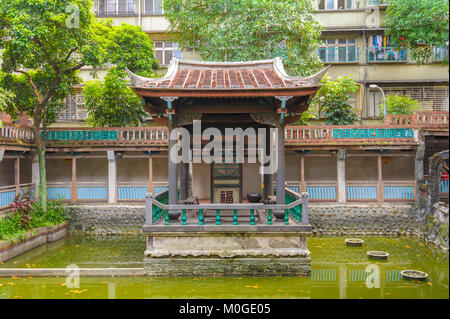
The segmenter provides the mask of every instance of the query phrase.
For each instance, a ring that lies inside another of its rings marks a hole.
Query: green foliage
[[[194,0],[164,0],[163,5],[164,10],[175,38],[182,48],[193,48],[200,53],[202,59],[209,61],[241,61],[273,58],[277,56],[282,58],[287,71],[291,74],[304,76],[312,74],[320,68],[321,64],[316,52],[320,35],[321,26],[312,16],[312,0],[218,0],[214,1]]]
[[[407,96],[397,95],[386,95],[386,113],[392,115],[407,115],[411,114],[420,107],[419,102]],[[380,117],[384,119],[384,113],[383,115],[384,107],[383,103],[379,105],[380,111]]]
[[[128,68],[130,70],[142,76],[149,77],[157,76],[155,70],[159,68],[158,61],[154,55],[154,51],[153,42],[147,33],[143,32],[141,27],[127,24],[122,24],[119,26],[113,26],[110,19],[100,23],[107,29],[104,33],[106,34],[108,41],[107,49],[109,62],[115,65],[120,69]]]
[[[34,204],[33,207],[32,218],[30,228],[34,228],[53,225],[66,222],[69,218],[64,207],[60,201],[50,201],[48,207],[47,212],[45,212],[39,204]]]
[[[5,89],[1,87],[0,88],[0,113],[2,112],[6,112],[6,108],[10,105],[13,98],[14,98],[14,94]],[[0,127],[2,127],[2,123],[1,116],[0,117]]]
[[[89,81],[86,85],[84,89],[85,102],[88,114],[87,122],[92,126],[110,126],[114,127],[131,126],[138,126],[142,121],[144,115],[146,114],[144,110],[143,103],[137,95],[127,86],[127,82],[124,78],[124,72],[115,68],[108,69],[104,82],[98,81]]]
[[[354,80],[350,77],[340,77],[335,81],[331,80],[327,75],[321,81],[321,87],[312,101],[312,108],[317,108],[319,115],[325,112],[326,119],[326,123],[332,125],[351,125],[355,121],[360,119],[352,110],[352,107],[349,103],[349,98],[357,92],[358,87]]]
[[[46,213],[38,203],[33,203],[30,214],[30,219],[28,223],[24,223],[22,214],[19,212],[12,212],[8,217],[1,219],[0,217],[0,240],[15,240],[24,238],[26,233],[36,228],[50,226],[57,224],[66,222],[69,218],[61,202],[57,201],[53,202],[50,202]]]
[[[432,55],[433,49],[435,47],[443,48],[448,47],[449,35],[449,0],[391,0],[384,21],[386,28],[386,34],[391,36],[391,38],[396,40],[397,45],[403,44],[411,49],[411,57],[419,63],[423,63],[429,61]],[[448,65],[448,56],[442,63]]]
[[[309,110],[303,112],[300,117],[298,121],[294,124],[297,125],[310,125],[310,121],[317,119],[318,117],[315,115]]]
[[[7,73],[1,76],[0,85],[15,93],[15,97],[6,110],[10,115],[15,116],[15,111],[25,111],[28,115],[37,120],[38,124],[49,125],[55,120],[55,114],[64,106],[61,102],[68,94],[73,86],[80,83],[77,72],[82,66],[89,65],[95,68],[101,66],[105,61],[106,52],[103,46],[105,41],[101,41],[101,32],[91,10],[92,0],[0,0],[0,20],[3,28],[0,34],[0,49],[2,53],[2,70]],[[79,20],[71,19],[75,11],[70,5],[76,5]],[[79,26],[72,24],[78,21]]]

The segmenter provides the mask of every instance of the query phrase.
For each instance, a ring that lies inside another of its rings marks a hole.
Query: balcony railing
[[[238,230],[240,225],[250,226],[257,225],[266,225],[272,227],[267,229],[268,231],[274,227],[281,226],[309,226],[308,205],[308,194],[299,194],[287,188],[286,187],[285,204],[242,203],[236,204],[206,204],[172,205],[168,205],[168,192],[164,192],[152,197],[150,195],[146,200],[146,215],[144,228],[144,232],[163,227],[169,226],[171,222],[169,218],[168,211],[181,211],[181,225],[173,225],[176,227],[181,227],[187,230],[196,231],[203,231],[203,228],[214,227],[220,225],[234,228]],[[284,221],[282,225],[274,223],[275,218],[272,213],[275,211],[284,211]],[[232,213],[231,217],[228,213]]]
[[[356,63],[360,61],[360,48],[354,47],[329,47],[327,48],[319,48],[318,51],[319,57],[323,63]]]
[[[404,48],[399,49],[394,47],[377,47],[371,46],[367,48],[367,62],[391,63],[400,62],[405,62],[409,61],[409,53],[408,49]]]
[[[422,112],[416,113],[409,115],[387,115],[385,119],[385,125],[390,126],[402,125],[415,126],[425,128],[435,128],[448,129],[449,121],[449,113],[436,111],[437,112]]]
[[[346,125],[342,126],[322,125],[300,126],[286,126],[285,131],[285,145],[296,145],[300,144],[319,145],[327,144],[332,145],[337,144],[344,145],[367,144],[399,144],[414,145],[418,143],[418,129],[431,129],[448,130],[449,118],[449,112],[420,112],[410,115],[386,115],[385,125]],[[83,147],[100,146],[105,147],[118,146],[149,147],[147,146],[166,147],[168,143],[168,132],[166,127],[134,127],[112,128],[82,128],[49,128],[46,132],[47,147]],[[11,125],[4,125],[0,130],[0,144],[30,147],[34,145],[34,137],[31,128]],[[41,131],[41,138],[45,137]]]
[[[378,5],[381,6],[386,6],[390,4],[390,0],[367,0],[366,3],[366,5],[367,7],[372,6]]]
[[[137,14],[136,10],[120,10],[110,11],[100,10],[96,10],[95,13],[95,15],[99,17],[118,16],[137,16]]]

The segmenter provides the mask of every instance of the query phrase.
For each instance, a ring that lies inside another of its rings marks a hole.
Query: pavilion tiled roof
[[[128,71],[129,76],[135,88],[146,89],[204,90],[249,90],[272,89],[291,89],[317,86],[326,70],[324,69],[315,75],[305,78],[295,77],[291,77],[286,74],[284,67],[280,58],[268,60],[241,62],[210,62],[181,60],[174,58],[165,76],[161,78],[147,78],[136,75]]]

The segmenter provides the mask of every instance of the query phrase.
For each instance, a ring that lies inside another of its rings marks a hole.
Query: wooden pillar
[[[305,175],[304,157],[303,154],[300,159],[301,181],[301,191],[300,193],[306,192]]]
[[[77,178],[77,160],[76,158],[72,158],[72,175],[71,194],[71,202],[74,203],[78,201],[78,197]]]
[[[114,151],[107,151],[108,167],[108,203],[112,204],[117,203],[117,169],[116,160],[115,156]]]
[[[15,160],[14,168],[15,170],[15,192],[17,196],[20,192],[20,158],[17,157]]]
[[[285,205],[285,146],[284,142],[285,130],[283,124],[277,124],[278,137],[277,141],[278,151],[278,165],[276,177],[276,183],[277,181],[276,190],[276,200],[277,204],[281,205]],[[284,221],[284,211],[278,211],[274,213],[276,220],[280,221]]]
[[[180,199],[183,200],[187,199],[188,195],[188,188],[189,168],[189,163],[183,163],[183,161],[180,165]]]
[[[149,171],[148,182],[147,193],[149,193],[154,194],[153,169],[153,158],[151,157],[149,157],[148,166],[149,164]]]
[[[338,203],[342,203],[346,202],[346,172],[345,168],[346,150],[344,149],[339,149],[337,155],[337,187],[338,191],[337,198]]]
[[[176,205],[178,201],[178,184],[177,186],[178,178],[178,167],[177,163],[171,160],[170,151],[175,147],[177,147],[177,139],[171,139],[170,136],[172,131],[176,126],[176,120],[174,115],[172,119],[173,120],[169,120],[168,131],[169,140],[168,155],[168,181],[169,205]],[[169,216],[170,220],[177,220],[182,213],[175,211],[169,211]]]
[[[34,198],[37,199],[39,198],[39,189],[40,177],[39,164],[39,160],[38,153],[34,153],[33,155],[32,162],[32,182],[34,185]]]
[[[264,174],[263,176],[264,192],[264,200],[268,200],[268,196],[273,196],[273,174]],[[265,149],[266,155],[268,154],[271,148],[270,147],[272,143],[272,139],[270,127],[269,127],[267,128],[266,129],[266,144]],[[270,160],[266,165],[266,166],[270,166],[273,160],[273,155],[275,154],[270,154]]]
[[[415,171],[416,191],[415,196],[419,208],[425,208],[426,206],[426,202],[427,198],[425,198],[422,194],[423,189],[423,185],[425,184],[424,172],[424,168],[423,163],[425,155],[425,144],[424,142],[420,142],[416,153],[415,162]]]
[[[384,190],[382,174],[382,156],[380,155],[377,156],[378,175],[378,188],[377,201],[380,203],[384,202]]]

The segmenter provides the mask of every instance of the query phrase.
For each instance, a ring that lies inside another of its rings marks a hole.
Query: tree
[[[139,125],[146,114],[143,107],[143,102],[127,85],[127,81],[124,79],[125,75],[119,70],[115,68],[109,70],[105,78],[104,82],[100,81],[89,81],[84,88],[84,95],[88,115],[87,122],[92,126],[108,126],[117,127],[134,125],[135,126]]]
[[[352,107],[349,103],[350,97],[356,93],[358,89],[358,87],[355,82],[351,77],[340,77],[335,81],[331,80],[327,75],[321,81],[322,86],[321,87],[313,99],[312,103],[312,107],[318,109],[318,115],[325,113],[326,119],[326,123],[332,125],[349,125],[360,118],[352,112]]]
[[[6,111],[6,109],[10,103],[13,98],[14,98],[14,94],[0,87],[0,127],[2,127],[1,113]]]
[[[312,0],[218,0],[214,1],[194,0],[164,0],[163,5],[165,16],[170,23],[170,29],[173,33],[176,40],[182,48],[193,48],[200,53],[202,59],[209,61],[242,61],[274,58],[279,55],[282,59],[289,74],[306,76],[312,74],[320,68],[321,64],[316,52],[320,36],[321,27],[312,15]]]
[[[54,122],[56,113],[65,106],[62,102],[74,86],[81,83],[78,72],[83,66],[92,66],[95,75],[97,70],[107,62],[113,63],[122,68],[128,66],[133,71],[139,71],[148,66],[149,58],[153,67],[155,61],[153,55],[147,58],[147,62],[141,63],[133,57],[150,52],[131,39],[132,35],[126,40],[124,39],[129,30],[125,26],[120,32],[112,26],[111,22],[98,23],[91,10],[93,4],[92,0],[0,0],[0,49],[3,61],[2,69],[7,73],[0,78],[0,85],[14,93],[15,97],[5,108],[10,115],[24,111],[33,119],[32,129],[34,134],[35,144],[39,158],[40,181],[39,190],[39,198],[43,210],[47,211],[47,192],[45,162],[45,141],[46,127]],[[121,50],[126,47],[125,41],[129,41],[127,50]]]
[[[423,63],[428,61],[432,55],[434,48],[448,48],[449,34],[449,0],[391,0],[384,21],[386,28],[386,34],[391,36],[398,46],[403,45],[411,49],[411,57],[419,63]],[[448,55],[443,61],[443,64],[448,64]]]
[[[411,114],[420,107],[418,101],[411,98],[407,96],[397,95],[386,95],[386,113],[392,115],[407,115]],[[380,112],[380,117],[383,118],[384,116],[383,112],[384,108],[384,104],[379,104]]]

